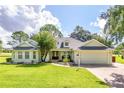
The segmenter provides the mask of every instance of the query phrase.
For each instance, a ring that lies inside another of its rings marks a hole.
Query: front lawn
[[[116,62],[123,64],[124,64],[124,59],[122,59],[121,55],[115,55],[116,59]]]
[[[8,65],[4,63],[0,63],[0,88],[35,88],[104,88],[108,87],[108,86],[84,68],[80,68],[78,71],[77,68],[73,67],[65,67],[55,66],[49,63],[45,63],[30,65],[24,65],[20,64],[16,65]]]

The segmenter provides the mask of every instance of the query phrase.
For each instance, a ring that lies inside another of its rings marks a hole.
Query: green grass
[[[116,62],[123,64],[124,64],[124,59],[122,59],[121,55],[115,55],[116,59]]]
[[[105,84],[105,83],[100,80],[95,76],[84,68],[80,68],[78,71],[76,67],[68,67],[70,68],[65,67],[55,66],[49,63],[45,63],[30,65],[19,64],[15,65],[9,64],[5,64],[6,60],[6,58],[8,58],[12,55],[10,54],[5,54],[5,53],[0,55],[0,88],[103,88],[110,87]]]
[[[8,65],[4,63],[1,63],[0,66],[0,88],[104,88],[108,87],[108,86],[84,68],[80,68],[79,70],[75,70],[78,68],[71,67],[69,68],[65,67],[55,66],[49,63],[45,63],[30,65],[24,65],[20,64],[16,65]]]
[[[0,63],[6,62],[6,58],[10,58],[11,57],[11,53],[0,53]]]

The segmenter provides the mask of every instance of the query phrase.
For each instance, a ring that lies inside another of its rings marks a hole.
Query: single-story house
[[[82,42],[73,38],[67,37],[63,37],[61,38],[56,38],[57,42],[56,43],[56,48],[51,50],[47,56],[46,61],[62,61],[65,56],[69,58],[70,58],[70,60],[76,64],[80,63],[81,64],[112,64],[112,49],[105,45],[94,39],[86,41],[87,42]],[[37,45],[37,42],[35,42],[32,40],[31,42],[25,41],[13,48],[12,58],[13,62],[17,63],[20,62],[36,62],[34,63],[40,62],[40,53],[39,49]]]

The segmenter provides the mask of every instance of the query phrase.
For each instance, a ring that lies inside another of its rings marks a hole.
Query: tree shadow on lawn
[[[124,75],[119,74],[115,73],[112,73],[111,75],[113,78],[113,80],[111,80],[105,79],[106,82],[113,87],[120,88],[124,88]]]
[[[110,85],[102,81],[95,81],[98,83],[105,86],[112,87]]]
[[[0,65],[16,65],[16,67],[39,67],[49,65],[49,63],[44,63],[32,64],[10,64],[4,63],[0,63]]]
[[[49,65],[48,63],[40,63],[36,64],[19,64],[15,67],[39,67]]]
[[[16,65],[14,64],[7,64],[6,62],[2,62],[1,64],[0,62],[0,65]]]

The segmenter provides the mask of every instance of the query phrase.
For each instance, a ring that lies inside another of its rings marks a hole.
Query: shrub
[[[12,62],[12,59],[11,58],[7,58],[6,61],[7,62]]]
[[[51,61],[47,61],[46,63],[53,63]]]
[[[67,63],[65,62],[70,62],[70,59],[66,58],[65,59],[64,57],[63,62]]]
[[[123,56],[122,56],[121,57],[123,60],[124,58]]]

